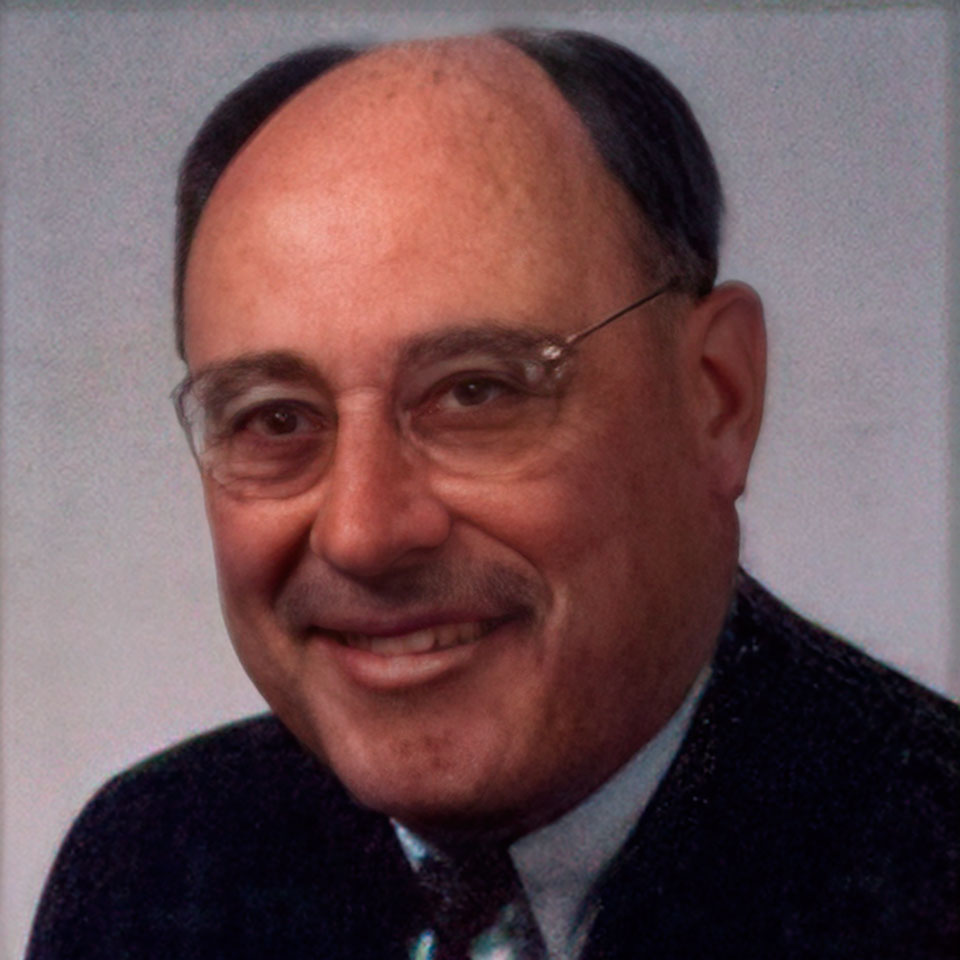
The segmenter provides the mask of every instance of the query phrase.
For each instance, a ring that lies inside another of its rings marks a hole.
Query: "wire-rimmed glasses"
[[[395,422],[401,435],[434,464],[454,474],[472,476],[508,475],[525,470],[550,441],[551,429],[559,415],[573,355],[584,338],[678,286],[674,279],[602,320],[567,337],[493,325],[459,330],[421,339],[405,350],[395,391]],[[334,457],[339,415],[331,392],[315,368],[293,354],[271,353],[235,359],[187,377],[171,396],[194,455],[203,473],[237,497],[282,499],[302,494],[321,479]]]

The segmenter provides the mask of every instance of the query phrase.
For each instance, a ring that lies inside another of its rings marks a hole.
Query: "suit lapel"
[[[749,816],[749,811],[728,808],[720,773],[740,747],[737,742],[745,716],[749,714],[749,662],[758,650],[753,633],[742,616],[742,603],[736,603],[719,642],[711,678],[681,749],[624,847],[598,885],[599,911],[582,960],[612,960],[632,958],[726,957],[724,942],[728,931],[740,926],[741,896],[725,873],[723,823]]]

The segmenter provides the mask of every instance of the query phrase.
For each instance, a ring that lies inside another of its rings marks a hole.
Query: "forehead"
[[[621,187],[606,171],[582,124],[538,66],[508,44],[492,38],[469,38],[392,47],[371,53],[332,71],[294,97],[263,126],[223,173],[201,218],[188,262],[185,290],[187,353],[192,365],[196,354],[255,347],[260,337],[283,339],[286,318],[314,317],[318,336],[358,335],[365,329],[404,332],[409,326],[464,322],[466,312],[495,320],[543,321],[542,311],[569,306],[571,326],[617,303],[602,295],[633,261],[641,226]]]

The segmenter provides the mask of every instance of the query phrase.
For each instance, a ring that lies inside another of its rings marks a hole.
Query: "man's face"
[[[535,66],[494,40],[372,55],[327,76],[280,111],[226,171],[203,215],[190,257],[185,291],[187,358],[193,375],[245,358],[284,353],[316,370],[317,387],[336,409],[338,435],[330,464],[311,489],[283,499],[245,498],[206,477],[205,489],[226,619],[241,661],[274,710],[309,748],[326,759],[360,801],[424,830],[452,825],[520,831],[558,815],[614,772],[670,716],[702,662],[722,612],[702,602],[709,509],[676,366],[682,341],[652,335],[655,311],[683,323],[682,298],[666,297],[584,341],[555,422],[537,457],[518,471],[490,475],[448,470],[409,444],[397,425],[409,373],[404,360],[412,343],[443,331],[489,325],[570,333],[639,298],[657,282],[637,266],[636,245],[643,232],[571,112]]]

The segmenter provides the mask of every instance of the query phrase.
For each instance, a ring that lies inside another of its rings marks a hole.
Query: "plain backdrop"
[[[717,154],[730,205],[722,274],[754,283],[767,304],[772,347],[769,410],[743,511],[745,564],[774,590],[813,617],[941,691],[959,692],[951,646],[950,410],[949,262],[951,77],[955,76],[955,14],[934,6],[835,10],[796,4],[701,10],[597,3],[592,13],[561,2],[532,14],[520,8],[413,4],[389,15],[362,4],[170,5],[137,10],[73,4],[8,4],[0,22],[0,109],[2,113],[2,348],[0,642],[0,959],[19,957],[38,892],[60,838],[86,798],[110,773],[190,733],[263,707],[233,658],[221,623],[199,488],[167,396],[181,374],[170,332],[172,193],[178,159],[201,119],[229,89],[269,59],[311,42],[478,30],[493,24],[540,24],[596,30],[629,45],[661,67],[689,97]]]

